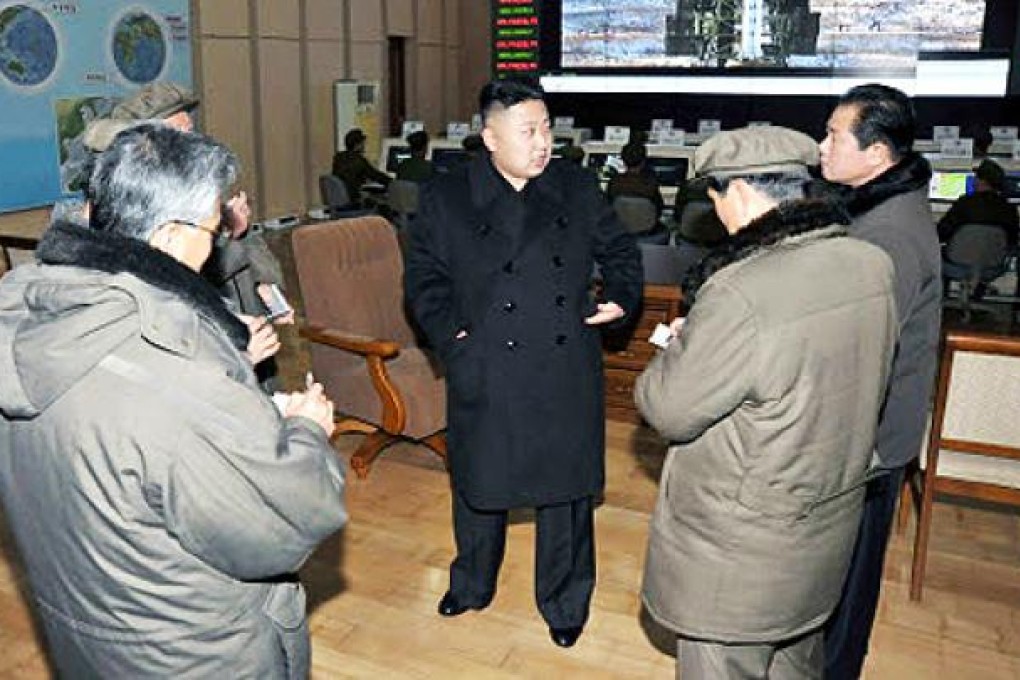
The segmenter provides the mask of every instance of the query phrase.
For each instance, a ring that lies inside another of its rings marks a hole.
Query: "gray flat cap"
[[[807,167],[817,165],[819,161],[819,151],[817,142],[807,135],[791,129],[778,126],[766,126],[719,132],[698,147],[695,153],[694,164],[696,175],[745,175],[784,172],[796,173],[806,171]]]
[[[187,88],[172,82],[155,82],[147,85],[138,90],[135,94],[118,104],[110,114],[110,118],[117,120],[138,120],[166,118],[181,111],[189,111],[197,106],[199,101]]]
[[[82,142],[87,149],[95,153],[101,153],[108,148],[118,133],[135,125],[140,121],[125,120],[97,119],[89,123],[82,137]]]

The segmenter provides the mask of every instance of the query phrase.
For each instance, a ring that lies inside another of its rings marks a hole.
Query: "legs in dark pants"
[[[897,501],[904,477],[905,467],[891,469],[888,474],[872,480],[868,485],[860,527],[841,600],[825,627],[825,679],[830,680],[854,680],[860,676],[877,607],[886,548]]]
[[[581,628],[586,622],[595,581],[595,564],[592,498],[588,497],[561,504],[540,507],[536,511],[536,536],[535,591],[538,608],[550,628]]]
[[[536,548],[535,593],[539,609],[550,628],[582,627],[586,621],[595,578],[593,519],[593,503],[590,497],[571,502],[536,508]],[[475,608],[485,606],[494,597],[499,569],[504,555],[508,511],[481,511],[471,507],[455,489],[453,495],[453,516],[457,555],[451,566],[450,591],[460,603]]]
[[[497,578],[504,554],[507,522],[507,511],[482,511],[470,507],[459,492],[453,490],[453,519],[455,540],[457,553],[450,570],[450,591],[460,603],[468,607],[479,608],[486,606],[495,594]]]

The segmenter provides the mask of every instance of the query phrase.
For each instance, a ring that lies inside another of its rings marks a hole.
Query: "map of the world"
[[[106,115],[118,101],[151,81],[164,80],[192,86],[189,0],[133,0],[129,3],[74,0],[0,0],[0,146],[5,151],[0,156],[0,212],[48,205],[76,191],[86,155],[80,138],[90,120]]]

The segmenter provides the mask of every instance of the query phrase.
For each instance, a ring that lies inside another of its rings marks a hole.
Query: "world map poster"
[[[192,71],[188,0],[141,0],[137,2],[93,2],[69,0],[62,2],[21,1],[7,2],[0,0],[0,199],[0,212],[44,206],[76,192],[80,186],[86,153],[80,137],[92,119],[106,116],[117,102],[151,81],[171,81],[192,87]]]

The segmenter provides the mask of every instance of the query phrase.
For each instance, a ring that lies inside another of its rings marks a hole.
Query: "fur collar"
[[[903,158],[900,162],[866,184],[856,188],[831,183],[821,180],[812,186],[808,193],[813,195],[839,201],[845,205],[849,215],[853,218],[868,212],[888,199],[898,195],[911,192],[927,185],[932,175],[931,167],[927,160],[918,154],[912,153]]]
[[[80,224],[65,220],[57,220],[44,233],[36,251],[36,258],[42,263],[52,265],[66,265],[97,270],[111,274],[128,273],[147,283],[177,296],[224,331],[238,350],[246,349],[249,339],[247,327],[227,307],[215,289],[199,275],[171,257],[138,240],[107,232],[100,233]]]
[[[693,305],[698,291],[710,277],[730,264],[743,260],[757,253],[774,247],[787,239],[810,232],[822,230],[836,224],[845,225],[849,223],[849,219],[842,207],[836,202],[812,199],[786,202],[756,219],[747,226],[715,247],[696,265],[692,268],[683,281],[682,288],[688,306]],[[846,227],[830,229],[826,237],[847,235]]]

